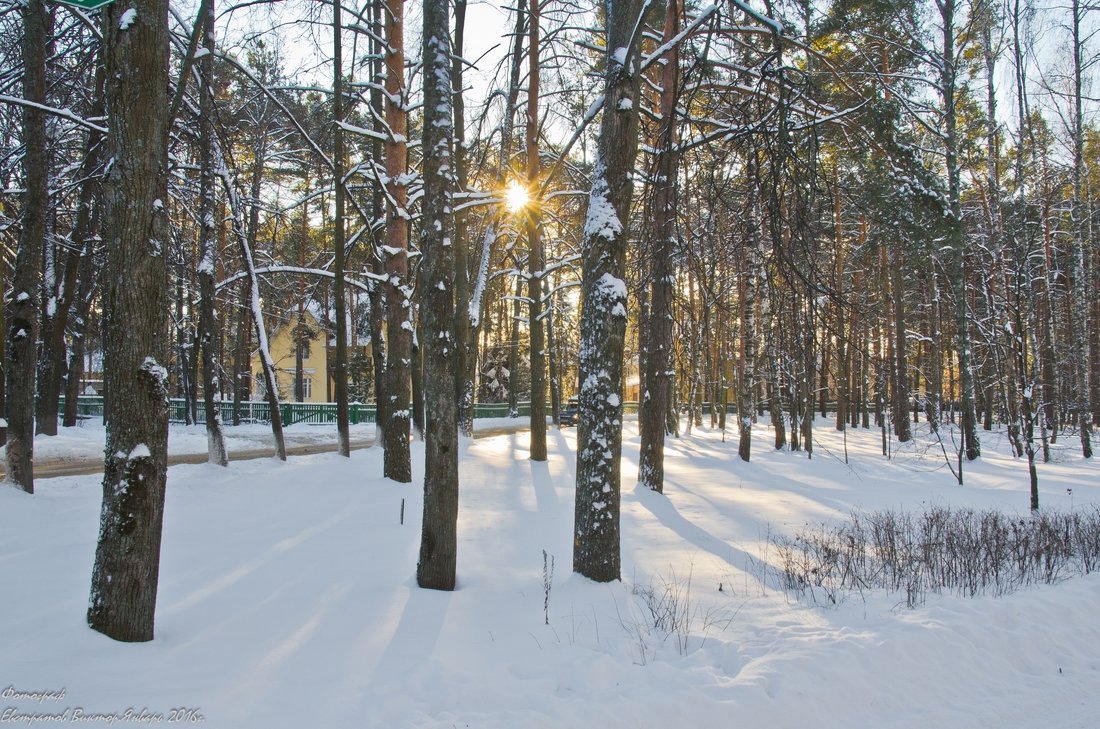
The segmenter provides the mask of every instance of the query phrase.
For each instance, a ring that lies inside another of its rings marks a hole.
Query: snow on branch
[[[258,267],[253,270],[256,275],[274,273],[295,273],[330,278],[335,278],[335,274],[331,271],[314,268],[278,265]],[[241,271],[216,284],[215,289],[219,290],[250,275],[248,271]],[[345,283],[366,292],[372,292],[369,284],[353,279],[345,278]]]
[[[77,115],[69,109],[64,109],[47,106],[26,100],[21,98],[4,95],[0,95],[0,103],[3,103],[35,109],[67,120],[89,129],[105,134],[109,131],[107,129]]]
[[[640,72],[643,73],[663,56],[675,47],[684,41],[684,39],[696,32],[700,26],[713,16],[718,10],[717,4],[711,4],[701,10],[698,16],[679,33],[674,37],[656,49],[650,54],[644,57],[640,65]]]
[[[758,22],[769,27],[772,32],[775,36],[783,36],[783,25],[777,20],[757,11],[741,0],[730,0],[731,5],[741,10]]]

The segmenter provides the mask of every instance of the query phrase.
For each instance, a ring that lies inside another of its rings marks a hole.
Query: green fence
[[[284,425],[303,423],[336,423],[336,403],[280,403],[280,415]],[[267,401],[242,401],[240,409],[241,423],[270,423],[270,410]],[[103,396],[80,396],[78,403],[78,415],[82,418],[103,417]],[[510,413],[508,403],[475,403],[474,419],[509,417]],[[350,424],[375,423],[376,411],[373,404],[351,403],[349,407]],[[180,423],[187,422],[186,402],[182,399],[174,398],[169,401],[169,417],[171,422]],[[233,402],[220,402],[219,406],[222,423],[233,423]],[[517,406],[516,417],[530,417],[530,402],[519,402]],[[205,411],[203,405],[198,403],[196,423],[205,424]],[[637,402],[626,402],[623,407],[627,414],[637,413]],[[552,412],[548,403],[546,413]],[[64,397],[60,408],[64,409]]]

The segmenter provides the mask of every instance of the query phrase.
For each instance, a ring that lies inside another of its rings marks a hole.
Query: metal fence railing
[[[284,426],[300,423],[336,423],[336,403],[280,403],[280,415]],[[270,410],[267,401],[241,401],[240,418],[242,423],[270,423]],[[78,400],[78,416],[85,419],[103,417],[103,396],[82,396]],[[351,424],[374,423],[377,416],[374,404],[350,403],[349,408],[349,420]],[[508,403],[475,403],[474,419],[509,417],[510,411]],[[188,422],[185,399],[173,398],[169,402],[169,420],[175,423]],[[233,402],[219,402],[218,406],[222,423],[233,423]],[[516,417],[528,417],[530,413],[530,403],[525,401],[517,403]],[[201,401],[197,408],[197,424],[205,424],[205,411]],[[627,414],[637,413],[637,402],[626,402],[623,407]],[[548,403],[547,413],[552,412]],[[64,409],[64,397],[60,408]]]

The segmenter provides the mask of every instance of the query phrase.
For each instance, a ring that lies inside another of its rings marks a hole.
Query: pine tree
[[[604,7],[607,26],[603,108],[583,242],[582,297],[576,487],[573,570],[597,582],[620,580],[620,473],[622,430],[623,359],[626,316],[625,256],[632,191],[632,177],[638,142],[638,59],[640,38],[633,31],[641,25],[645,5],[639,0],[606,1]]]

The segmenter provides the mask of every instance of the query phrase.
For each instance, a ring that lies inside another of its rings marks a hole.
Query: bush
[[[778,570],[782,587],[790,593],[819,602],[835,604],[846,595],[876,588],[903,595],[909,608],[923,603],[927,592],[949,591],[962,595],[1004,595],[1027,585],[1056,582],[1069,576],[1089,573],[1100,567],[1100,506],[1086,513],[1037,512],[1029,517],[1010,517],[1000,512],[932,507],[919,514],[888,511],[852,514],[847,523],[802,530],[794,538],[772,537],[779,556]]]

